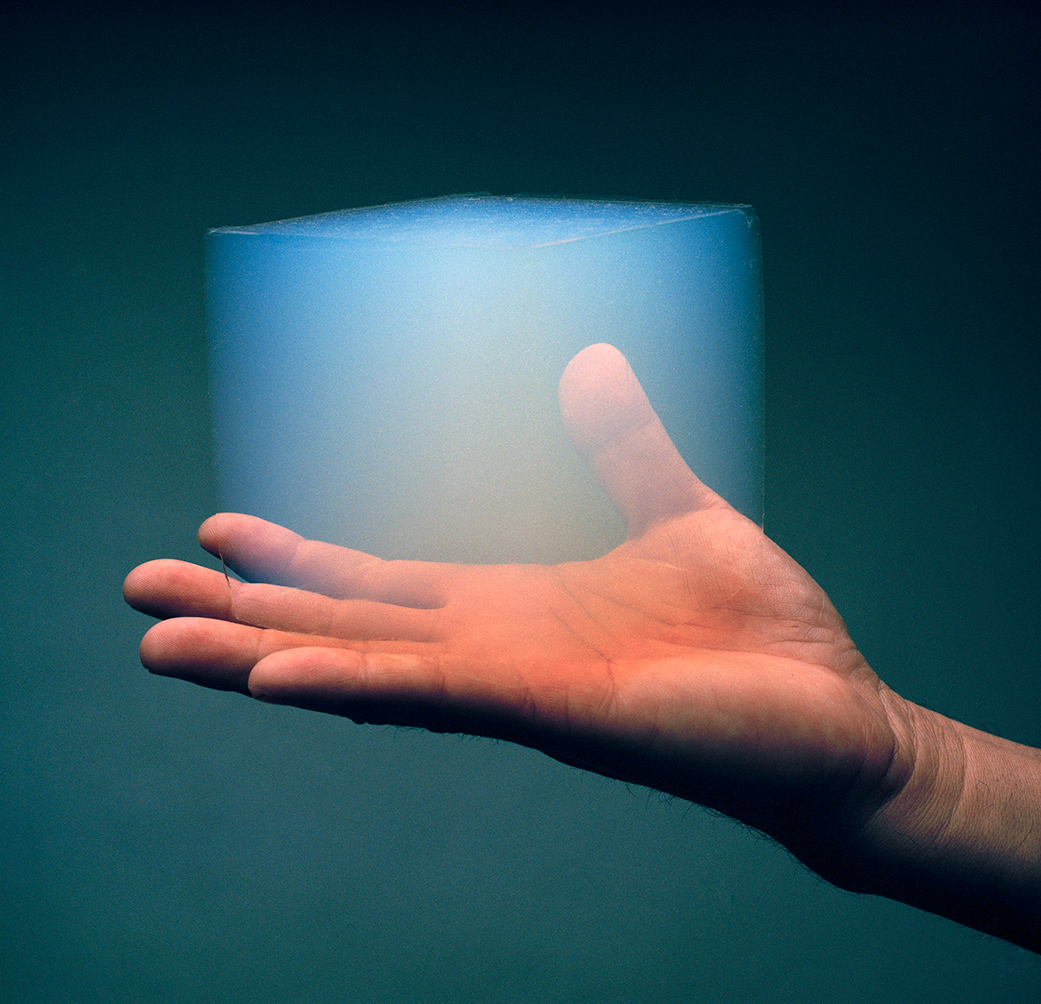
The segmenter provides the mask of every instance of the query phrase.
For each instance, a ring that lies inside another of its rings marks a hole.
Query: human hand
[[[147,633],[140,648],[143,662],[153,672],[371,723],[392,723],[499,737],[534,747],[562,761],[704,803],[772,834],[819,870],[827,864],[815,859],[891,797],[909,770],[894,731],[893,709],[898,703],[870,670],[821,588],[755,526],[697,480],[677,453],[631,370],[618,350],[601,344],[580,352],[561,377],[560,403],[566,429],[628,524],[628,541],[597,560],[552,566],[474,566],[382,560],[359,552],[305,540],[288,530],[248,516],[221,513],[200,528],[199,542],[249,581],[232,581],[219,571],[173,561],[149,562],[130,573],[123,590],[130,605],[164,619]]]

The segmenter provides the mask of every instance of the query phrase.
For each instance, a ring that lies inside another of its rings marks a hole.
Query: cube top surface
[[[602,201],[475,195],[457,195],[367,208],[351,209],[248,226],[231,226],[211,230],[209,234],[224,234],[320,238],[324,240],[349,240],[422,244],[446,247],[531,248],[738,211],[752,219],[751,207],[740,205]]]

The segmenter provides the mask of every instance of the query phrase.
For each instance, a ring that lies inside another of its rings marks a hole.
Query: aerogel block
[[[570,358],[587,344],[609,342],[625,352],[675,443],[696,474],[752,519],[762,523],[762,308],[758,224],[750,207],[578,201],[517,197],[455,196],[212,231],[206,237],[208,312],[218,488],[222,509],[260,515],[306,535],[387,556],[478,562],[555,561],[594,557],[624,539],[624,527],[564,434],[557,410],[557,380]]]

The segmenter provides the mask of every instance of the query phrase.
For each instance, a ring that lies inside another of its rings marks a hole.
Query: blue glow
[[[208,305],[217,468],[222,507],[262,515],[306,534],[383,554],[474,561],[550,561],[592,556],[622,540],[621,525],[564,436],[556,410],[556,383],[569,358],[590,342],[608,341],[626,353],[680,451],[700,477],[757,522],[762,522],[762,315],[758,226],[749,207],[456,196],[213,231],[207,235]]]

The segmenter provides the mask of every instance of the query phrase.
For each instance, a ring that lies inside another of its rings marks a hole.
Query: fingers
[[[386,561],[365,553],[304,538],[288,529],[251,516],[222,512],[205,521],[198,532],[201,545],[247,579],[297,587],[335,598],[360,598],[418,608],[435,608],[442,605],[451,568],[434,563],[407,561]]]
[[[251,695],[260,700],[352,717],[355,721],[376,724],[396,724],[428,727],[441,716],[435,709],[440,705],[444,688],[436,659],[416,654],[368,653],[323,647],[299,647],[275,652],[258,663],[250,675],[248,683]]]
[[[319,644],[319,640],[285,632],[274,631],[236,623],[205,618],[182,617],[164,621],[152,627],[142,639],[140,650],[142,664],[150,671],[158,675],[174,677],[214,689],[235,691],[251,696],[250,676],[256,665],[274,653],[299,649],[307,643]],[[343,652],[348,661],[358,662],[361,653],[348,651],[347,642],[337,639],[321,639],[320,644],[328,649]]]
[[[247,680],[251,695],[260,700],[346,716],[359,723],[387,724],[485,736],[540,747],[540,738],[550,734],[539,724],[526,691],[514,679],[496,679],[494,673],[473,673],[445,668],[444,653],[435,648],[415,647],[409,650],[388,650],[382,646],[374,650],[351,651],[322,647],[279,650],[257,663]]]
[[[627,525],[630,537],[639,536],[651,523],[679,514],[725,503],[694,476],[676,449],[649,402],[636,377],[622,353],[607,344],[589,346],[572,359],[560,380],[559,393],[560,411],[571,440],[587,460]]]
[[[152,616],[167,618],[207,617],[286,632],[358,641],[375,639],[421,641],[433,640],[436,634],[437,611],[362,600],[338,600],[316,593],[284,586],[228,580],[221,572],[178,561],[163,559],[140,566],[132,571],[124,584],[124,595],[130,605]]]
[[[331,639],[315,639],[228,622],[197,618],[179,618],[155,624],[141,642],[141,661],[151,672],[214,689],[238,692],[264,701],[347,716],[359,722],[415,726],[440,731],[487,731],[479,697],[467,693],[451,694],[440,669],[441,659],[430,645],[386,645],[354,647]],[[513,737],[500,727],[497,732],[503,739]]]
[[[136,567],[126,577],[123,587],[124,600],[133,608],[150,616],[162,618],[178,616],[209,616],[230,619],[229,596],[229,584],[221,573],[184,562],[170,559],[157,559]]]
[[[146,669],[158,675],[177,677],[209,688],[249,694],[248,677],[257,660],[263,633],[261,629],[212,619],[187,617],[159,622],[145,634],[140,646],[140,659]]]
[[[436,665],[432,645],[410,642],[361,642],[260,628],[250,625],[201,617],[180,617],[159,622],[148,631],[141,642],[140,653],[143,666],[157,675],[174,677],[215,689],[228,690],[293,704],[292,694],[328,690],[341,696],[360,687],[392,697],[408,692],[413,698],[432,695],[429,674],[415,674],[416,667]],[[365,675],[369,666],[391,667],[391,676]],[[253,679],[257,668],[269,668]],[[327,673],[318,672],[323,666],[330,669]]]

